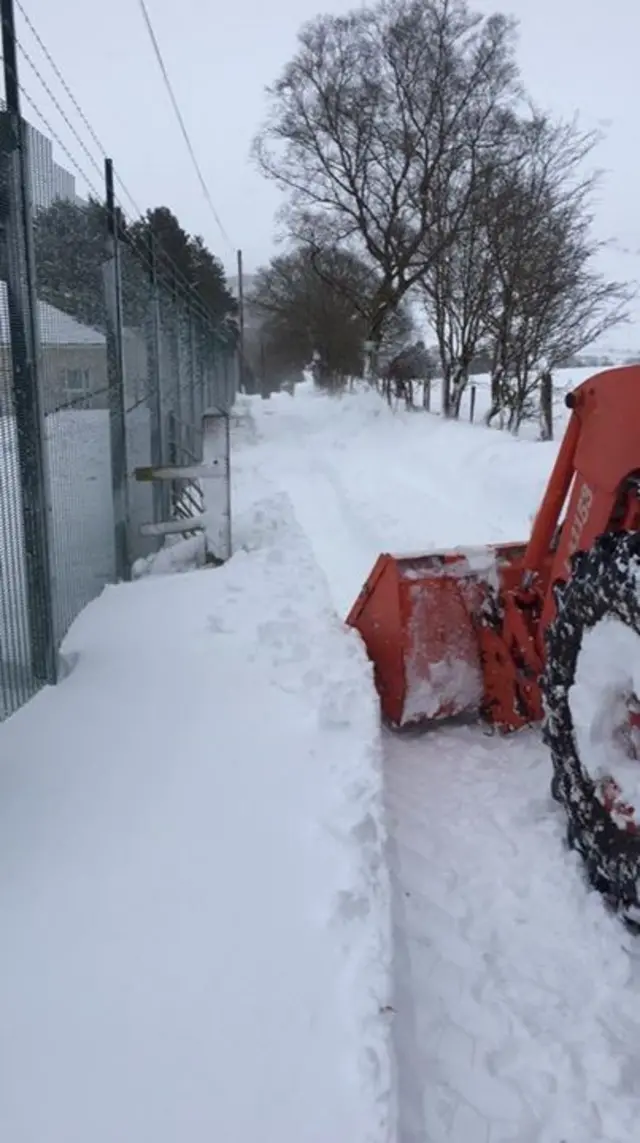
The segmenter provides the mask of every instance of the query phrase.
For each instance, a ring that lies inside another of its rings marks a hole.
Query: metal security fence
[[[208,318],[198,298],[184,284],[162,251],[152,241],[142,245],[127,238],[119,242],[120,277],[123,283],[121,332],[124,369],[124,445],[126,450],[127,550],[129,563],[145,557],[157,548],[157,538],[144,533],[146,522],[160,523],[174,517],[191,516],[202,508],[202,493],[195,482],[177,480],[145,483],[135,479],[136,470],[149,467],[196,465],[202,458],[202,426],[205,410],[228,413],[235,399],[237,359]]]
[[[154,552],[164,541],[155,524],[194,517],[204,505],[198,480],[138,481],[134,470],[154,466],[197,465],[202,459],[202,422],[205,411],[229,412],[236,394],[236,349],[216,326],[196,291],[184,280],[163,247],[133,239],[114,200],[112,165],[106,164],[103,200],[85,203],[79,212],[77,198],[59,198],[47,191],[48,167],[39,167],[32,132],[20,117],[14,43],[4,4],[3,41],[6,99],[0,114],[0,721],[15,711],[44,684],[56,681],[58,648],[73,619],[108,583],[129,578],[136,561]],[[47,231],[42,230],[42,210],[47,210]]]

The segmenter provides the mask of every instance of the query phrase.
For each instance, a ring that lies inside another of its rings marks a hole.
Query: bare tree
[[[503,181],[508,167],[513,167],[523,156],[524,142],[521,138],[520,122],[514,110],[498,108],[486,125],[485,146],[475,154],[474,161],[461,167],[455,180],[449,180],[441,193],[449,199],[449,208],[440,212],[442,217],[455,212],[460,201],[465,203],[455,243],[448,245],[441,244],[439,256],[432,260],[419,283],[430,323],[436,335],[442,378],[442,408],[445,415],[459,416],[461,402],[476,356],[486,339],[488,315],[494,303],[494,270],[487,226],[487,205],[494,195],[496,179]]]
[[[428,318],[436,336],[442,380],[442,410],[445,415],[459,416],[461,400],[469,378],[469,372],[486,329],[486,318],[491,295],[492,269],[489,255],[485,222],[482,180],[478,179],[476,191],[471,198],[455,244],[443,250],[420,282]]]
[[[414,285],[455,241],[467,212],[467,196],[444,193],[451,184],[470,187],[473,180],[458,177],[479,161],[490,144],[496,113],[515,99],[517,90],[513,21],[497,14],[488,18],[472,13],[464,0],[380,0],[370,8],[357,9],[345,17],[321,16],[302,29],[297,52],[270,91],[271,108],[267,121],[255,143],[255,154],[264,173],[288,193],[287,225],[291,234],[309,244],[324,245],[329,232],[333,243],[349,243],[379,269],[379,282],[368,313],[368,338],[378,346],[385,320]]]
[[[302,246],[274,258],[269,265],[258,271],[248,303],[262,319],[261,339],[270,360],[276,362],[280,371],[288,364],[291,371],[297,372],[312,366],[317,382],[329,388],[340,388],[347,378],[362,374],[363,346],[368,328],[367,317],[371,299],[377,291],[379,274],[350,252],[330,247],[321,249]],[[411,318],[402,306],[387,315],[381,331],[381,352],[391,357],[411,334]]]
[[[488,424],[502,407],[508,407],[510,427],[516,431],[523,419],[535,412],[540,376],[626,319],[626,308],[633,293],[626,284],[607,281],[593,263],[603,244],[592,238],[591,202],[599,177],[582,171],[598,140],[596,133],[580,131],[576,122],[556,123],[535,113],[521,124],[521,138],[524,143],[515,162],[504,162],[492,184],[493,192],[487,199],[486,230],[494,283],[494,297],[487,313],[486,329],[492,352],[492,403],[486,419]]]
[[[406,346],[389,361],[382,371],[383,390],[390,405],[392,405],[394,396],[398,400],[402,398],[407,408],[414,408],[414,381],[421,381],[423,385],[423,406],[425,402],[425,391],[431,380],[433,372],[432,356],[421,339],[413,344]]]

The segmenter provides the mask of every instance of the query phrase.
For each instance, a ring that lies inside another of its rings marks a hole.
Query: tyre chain
[[[572,573],[568,582],[555,584],[553,590],[558,613],[546,631],[546,664],[542,678],[543,707],[544,711],[543,737],[551,751],[553,768],[552,793],[566,810],[568,843],[581,854],[590,884],[603,894],[612,906],[623,913],[630,908],[639,906],[638,883],[640,876],[640,834],[620,829],[597,796],[596,786],[580,760],[569,703],[569,692],[574,682],[578,657],[585,633],[606,617],[616,618],[640,634],[640,534],[634,533],[608,533],[598,539],[590,551],[576,553],[571,560]]]

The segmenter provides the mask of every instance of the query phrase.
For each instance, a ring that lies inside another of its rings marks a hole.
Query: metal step
[[[205,479],[220,476],[222,465],[217,459],[210,464],[187,465],[179,466],[147,466],[135,468],[135,479],[140,482],[151,482],[155,480],[166,481],[193,480]]]
[[[189,518],[187,517],[164,522],[144,524],[140,525],[140,531],[141,535],[149,537],[204,531],[206,524],[205,518],[202,516]]]

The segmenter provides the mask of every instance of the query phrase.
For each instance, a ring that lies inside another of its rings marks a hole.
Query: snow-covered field
[[[241,400],[234,421],[235,556],[223,570],[149,576],[130,586],[109,589],[75,623],[66,641],[71,675],[57,690],[43,693],[0,728],[0,916],[0,1138],[16,1143],[199,1142],[254,1143],[629,1143],[637,1139],[640,1108],[640,954],[635,943],[585,887],[576,861],[563,847],[563,823],[549,796],[549,758],[534,731],[502,740],[476,727],[399,737],[379,731],[371,673],[357,638],[340,623],[378,553],[525,538],[558,446],[417,413],[391,412],[370,392],[330,400],[301,385],[294,396]]]
[[[490,376],[486,374],[477,374],[472,376],[462,397],[460,411],[460,421],[468,423],[481,424],[491,405],[490,395],[491,389]],[[564,399],[567,392],[585,379],[593,375],[596,370],[592,369],[577,368],[557,371],[554,375],[553,404],[552,413],[554,436],[560,434],[568,417]],[[437,414],[441,412],[442,404],[441,381],[435,378],[428,387],[427,403],[430,412]],[[535,418],[524,420],[518,434],[522,439],[535,440],[539,439],[539,421]],[[424,408],[425,396],[422,382],[414,381],[413,386],[414,405]],[[501,427],[501,421],[499,416],[494,419],[495,427]],[[506,419],[506,415],[502,421],[502,428]]]

